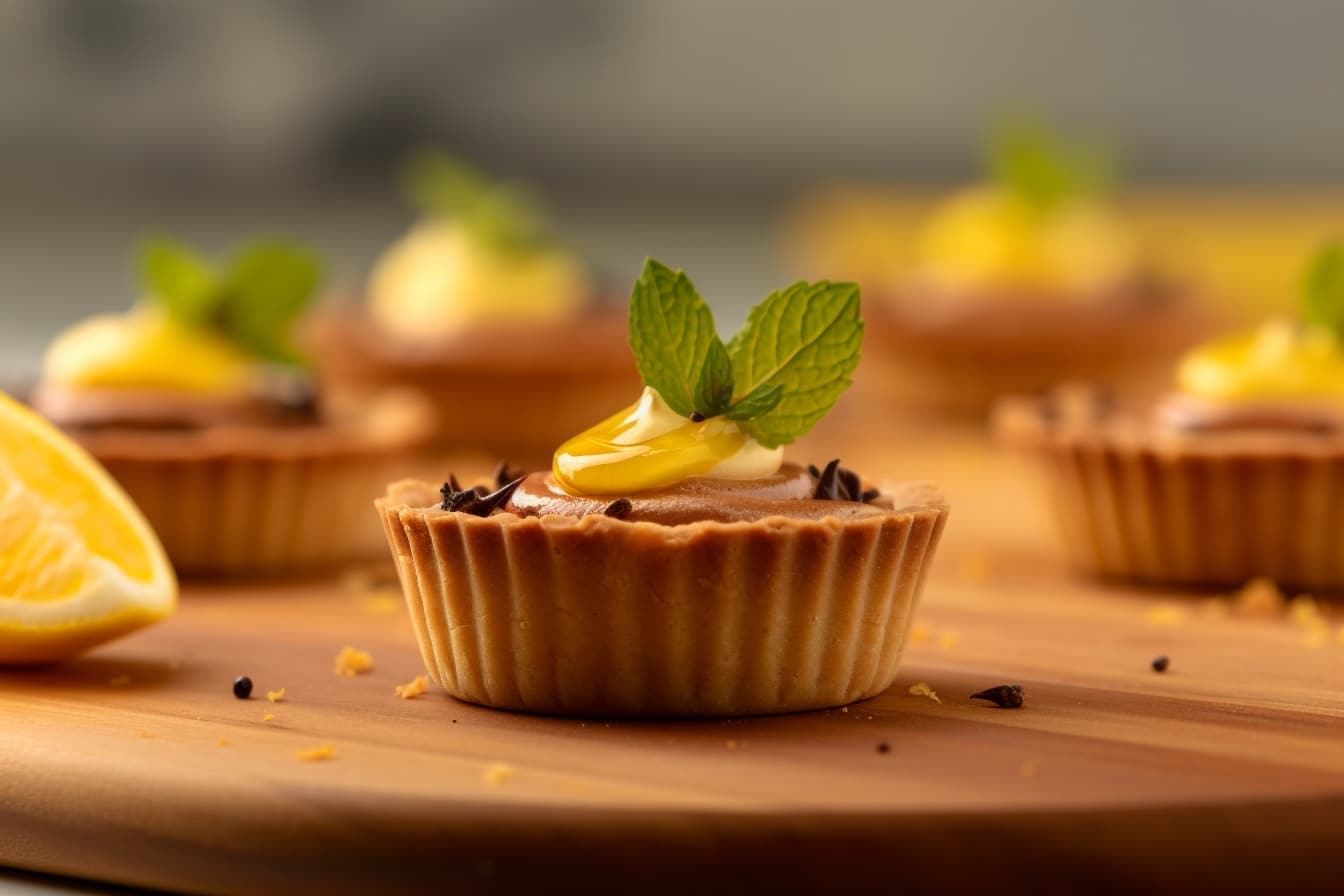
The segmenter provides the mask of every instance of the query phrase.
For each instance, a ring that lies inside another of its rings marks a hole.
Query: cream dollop
[[[663,487],[696,476],[721,479],[742,480],[765,478],[778,472],[783,461],[783,447],[767,448],[745,433],[737,423],[721,416],[697,422],[676,414],[652,387],[645,388],[638,402],[567,441],[555,454],[552,470],[556,482],[570,494],[621,495]]]
[[[507,251],[489,245],[456,221],[427,218],[387,250],[375,266],[368,285],[370,314],[384,329],[410,337],[441,336],[478,323],[561,318],[580,311],[592,291],[581,266],[568,255],[553,248]]]

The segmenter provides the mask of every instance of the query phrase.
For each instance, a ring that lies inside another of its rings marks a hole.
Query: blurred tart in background
[[[1006,398],[995,411],[996,431],[1023,451],[1041,476],[1073,566],[1104,577],[1146,582],[1202,586],[1239,585],[1259,575],[1296,588],[1344,592],[1344,295],[1344,249],[1334,245],[1322,251],[1308,271],[1302,313],[1295,319],[1272,319],[1252,331],[1216,339],[1189,351],[1177,368],[1175,388],[1153,402],[1114,402],[1104,391],[1083,386],[1057,390],[1045,398]]]
[[[407,459],[423,447],[428,435],[428,410],[414,397],[390,395],[366,406],[346,406],[317,394],[290,333],[320,282],[320,266],[314,255],[297,245],[263,240],[243,248],[228,265],[218,266],[172,240],[147,240],[139,255],[145,296],[129,312],[94,316],[60,333],[48,348],[31,404],[72,436],[118,479],[159,535],[176,569],[184,575],[292,574],[368,557],[379,550],[379,528],[368,507],[390,475],[405,474]]]
[[[450,696],[511,710],[593,716],[728,716],[818,709],[874,696],[891,685],[948,510],[940,490],[926,482],[876,487],[833,461],[822,469],[785,462],[783,449],[824,417],[850,383],[863,333],[857,286],[843,283],[798,283],[772,294],[752,311],[744,331],[725,345],[716,334],[712,315],[685,274],[650,261],[635,286],[630,313],[630,340],[645,386],[637,402],[561,443],[548,470],[524,474],[503,470],[495,482],[475,488],[410,481],[395,482],[378,502],[427,669]]]
[[[624,316],[604,306],[585,266],[549,237],[536,204],[520,186],[492,181],[462,162],[435,153],[413,157],[407,169],[407,190],[423,214],[409,232],[385,251],[370,274],[362,306],[321,314],[312,330],[317,364],[324,386],[335,394],[365,396],[391,388],[413,388],[436,407],[436,448],[449,452],[471,451],[507,457],[519,463],[543,464],[555,442],[576,427],[595,406],[616,407],[639,381],[626,350]]]

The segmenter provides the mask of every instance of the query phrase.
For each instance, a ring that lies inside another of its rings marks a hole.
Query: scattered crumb
[[[911,628],[909,636],[912,643],[924,643],[929,641],[932,636],[932,632],[928,627],[921,625],[916,625]]]
[[[1320,649],[1325,647],[1328,641],[1328,633],[1325,628],[1309,630],[1306,635],[1304,641],[1305,646],[1309,649]]]
[[[1018,772],[1018,776],[1024,778],[1035,778],[1037,771],[1037,761],[1030,759],[1023,761],[1019,767]]]
[[[1243,616],[1271,617],[1280,615],[1284,609],[1285,601],[1284,595],[1273,580],[1265,577],[1257,577],[1246,583],[1232,598],[1233,610],[1236,615]]]
[[[990,702],[1002,709],[1018,709],[1024,705],[1024,692],[1020,685],[1012,684],[1003,684],[986,689],[970,695],[969,700],[982,700]]]
[[[484,771],[482,777],[485,784],[493,786],[498,786],[503,784],[515,775],[516,771],[514,767],[504,762],[492,762]]]
[[[944,632],[939,635],[938,642],[938,647],[946,649],[951,649],[957,647],[960,642],[960,636],[953,632]]]
[[[941,704],[941,700],[936,693],[930,687],[927,683],[922,682],[909,686],[908,693],[912,696],[924,696],[936,703]]]
[[[395,686],[394,691],[395,695],[404,699],[412,699],[425,693],[428,689],[428,675],[420,675],[407,684]]]
[[[226,738],[220,737],[216,743],[220,746],[226,746],[230,745],[230,741]]]
[[[1160,655],[1151,660],[1150,665],[1153,671],[1159,673],[1165,673],[1168,669],[1170,665],[1170,658],[1166,655]]]
[[[841,712],[844,713],[848,713],[849,711],[848,705],[843,707],[841,707]]]
[[[334,747],[329,743],[315,747],[307,748],[296,751],[296,760],[307,762],[314,762],[328,760],[334,758]]]
[[[1299,595],[1288,603],[1288,614],[1291,621],[1295,624],[1307,629],[1324,631],[1329,627],[1326,619],[1321,613],[1319,606],[1315,599],[1309,595]]]
[[[371,671],[374,665],[372,656],[368,651],[360,650],[351,646],[344,646],[335,659],[334,666],[335,673],[346,677],[351,677]]]
[[[738,746],[738,741],[730,739],[726,741],[726,747],[729,749],[736,749]]]
[[[1188,618],[1188,611],[1182,607],[1167,604],[1150,607],[1145,614],[1145,620],[1148,625],[1158,627],[1176,627],[1185,624]]]
[[[268,713],[263,714],[262,721],[267,722],[274,720],[276,717],[274,713]]]
[[[267,692],[267,698],[269,702],[274,703],[280,702],[284,700],[286,696],[286,691],[283,687],[277,690],[272,690]]]
[[[132,679],[129,675],[121,674],[112,677],[108,679],[108,684],[111,686],[118,687],[130,684]]]
[[[957,573],[960,580],[969,584],[978,584],[986,582],[991,576],[991,566],[988,556],[978,551],[964,554],[959,563]]]

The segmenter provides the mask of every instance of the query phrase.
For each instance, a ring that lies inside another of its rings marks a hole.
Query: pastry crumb
[[[1238,616],[1272,617],[1282,614],[1286,602],[1282,592],[1274,581],[1266,577],[1257,577],[1246,583],[1232,598],[1233,610]]]
[[[960,637],[955,632],[945,631],[939,635],[938,642],[939,647],[945,649],[951,649],[957,647],[960,642]]]
[[[919,682],[909,687],[908,692],[911,696],[924,696],[936,703],[941,704],[941,700],[926,682]]]
[[[109,686],[118,687],[130,684],[132,679],[129,675],[121,674],[112,677],[108,679]]]
[[[420,675],[407,684],[395,686],[394,691],[395,695],[404,699],[412,699],[426,693],[428,689],[428,675]]]
[[[282,687],[277,690],[269,690],[267,693],[268,702],[275,703],[283,701],[286,697],[286,689]]]
[[[1148,625],[1158,627],[1177,627],[1185,624],[1188,618],[1188,611],[1182,607],[1167,604],[1150,607],[1145,613],[1145,620]]]
[[[319,746],[297,750],[295,754],[297,760],[307,762],[325,761],[334,758],[334,748],[332,744],[328,743]]]
[[[274,713],[268,713],[263,714],[262,721],[267,722],[274,720],[276,717]]]
[[[507,763],[503,762],[493,762],[483,770],[482,780],[489,786],[501,786],[516,774],[515,768]]]
[[[912,643],[926,643],[932,638],[932,632],[928,627],[921,625],[916,625],[911,628],[909,637]]]
[[[335,659],[334,670],[336,674],[349,677],[367,673],[373,669],[374,664],[372,656],[368,651],[361,650],[347,645],[340,652]]]

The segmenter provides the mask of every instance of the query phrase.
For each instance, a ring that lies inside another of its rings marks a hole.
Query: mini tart
[[[1288,587],[1328,591],[1344,590],[1344,429],[1276,426],[1261,429],[1262,410],[1247,418],[1257,426],[1183,429],[1161,422],[1156,415],[1117,407],[1094,389],[1073,389],[1046,399],[1009,398],[997,405],[994,417],[995,432],[1029,459],[1044,486],[1070,562],[1079,570],[1105,578],[1185,586],[1237,586],[1256,576],[1267,576]]]
[[[429,437],[427,411],[417,397],[388,394],[373,405],[353,411],[334,410],[306,423],[220,422],[177,427],[99,421],[95,426],[71,426],[68,421],[56,420],[119,481],[153,526],[179,574],[192,577],[290,575],[335,567],[346,562],[376,558],[385,550],[380,528],[368,511],[369,500],[377,496],[389,478],[407,474]],[[34,404],[44,409],[40,391]]]
[[[791,712],[842,705],[879,694],[893,682],[911,619],[948,512],[939,490],[923,483],[886,493],[890,506],[754,497],[746,519],[668,524],[653,521],[678,494],[699,502],[713,485],[694,479],[666,490],[631,496],[624,520],[604,514],[608,500],[575,499],[566,512],[531,516],[509,511],[554,510],[519,498],[487,518],[439,509],[437,487],[413,480],[394,483],[377,503],[393,552],[423,657],[432,677],[452,697],[499,708],[560,715],[622,717],[714,717]],[[530,475],[515,495],[560,495],[543,472]],[[740,492],[720,498],[731,506],[744,497]]]
[[[880,390],[884,399],[923,410],[956,415],[982,415],[1000,395],[1036,393],[1062,381],[1087,380],[1138,393],[1161,386],[1177,356],[1209,332],[1212,317],[1186,296],[1157,281],[1139,280],[1093,296],[1042,296],[1001,292],[950,295],[929,285],[914,284],[865,306],[870,349],[861,381]]]
[[[597,312],[563,320],[474,326],[444,338],[419,340],[388,333],[360,310],[331,311],[317,319],[311,334],[319,377],[326,392],[358,400],[391,388],[412,388],[434,408],[434,447],[444,452],[481,451],[528,467],[548,464],[553,447],[589,422],[594,408],[619,408],[641,384],[627,347],[628,327],[624,314]]]

